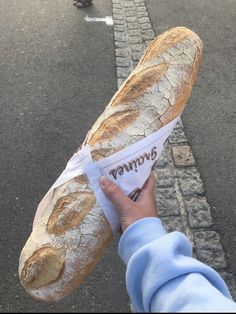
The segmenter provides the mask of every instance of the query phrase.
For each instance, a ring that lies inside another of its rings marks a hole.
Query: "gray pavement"
[[[236,168],[236,134],[235,130],[236,114],[235,102],[236,94],[235,82],[236,74],[236,56],[235,52],[236,46],[236,2],[232,0],[197,0],[147,0],[146,4],[156,36],[171,27],[183,25],[195,31],[203,40],[205,47],[202,65],[188,105],[183,115],[184,129],[197,162],[197,166],[204,184],[205,194],[211,207],[211,212],[213,219],[213,225],[212,229],[218,232],[230,267],[236,279],[236,198],[235,194]]]
[[[96,5],[86,10],[79,10],[72,6],[72,0],[50,1],[12,0],[10,6],[8,1],[0,0],[0,26],[1,30],[0,59],[0,136],[1,148],[0,153],[1,193],[0,206],[1,210],[0,231],[0,311],[15,312],[125,312],[129,309],[127,296],[124,285],[124,268],[116,252],[116,245],[111,247],[102,261],[80,290],[58,304],[51,306],[32,301],[20,285],[17,272],[20,251],[30,233],[32,222],[37,204],[63,169],[68,159],[79,145],[90,127],[100,114],[116,90],[116,81],[113,28],[103,23],[87,23],[84,19],[86,15],[104,17],[111,14],[111,1],[96,1]]]

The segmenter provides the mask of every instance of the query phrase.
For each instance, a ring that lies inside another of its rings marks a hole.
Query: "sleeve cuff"
[[[166,232],[159,218],[151,217],[147,217],[149,218],[144,218],[137,221],[128,227],[122,235],[120,239],[118,248],[118,252],[123,261],[127,265],[130,258],[134,254],[142,247],[148,243],[152,241],[156,240],[166,234]]]

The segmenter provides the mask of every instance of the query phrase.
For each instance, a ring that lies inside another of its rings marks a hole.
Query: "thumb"
[[[132,206],[132,202],[129,198],[129,197],[125,195],[118,185],[117,185],[105,177],[103,175],[100,179],[100,185],[103,191],[108,198],[113,204],[116,207],[120,214],[124,213],[126,211],[130,210],[131,206]]]

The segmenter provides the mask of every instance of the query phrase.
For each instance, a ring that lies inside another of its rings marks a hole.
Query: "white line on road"
[[[85,19],[85,21],[90,22],[104,22],[108,25],[112,25],[111,26],[114,24],[112,16],[107,16],[104,18],[91,17],[91,18],[88,16],[86,16]]]

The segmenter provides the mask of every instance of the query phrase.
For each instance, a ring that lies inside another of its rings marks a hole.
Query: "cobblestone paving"
[[[233,296],[236,300],[236,285],[233,276],[230,272],[220,240],[219,234],[212,229],[212,223],[211,210],[204,193],[204,187],[195,163],[194,157],[184,132],[184,127],[181,120],[180,120],[169,138],[155,171],[157,178],[156,197],[159,215],[168,231],[179,230],[186,234],[192,243],[194,248],[194,256],[212,267],[220,273],[227,283]],[[144,0],[112,0],[113,10],[115,47],[117,78],[117,86],[120,86],[137,64],[147,46],[155,37]]]

